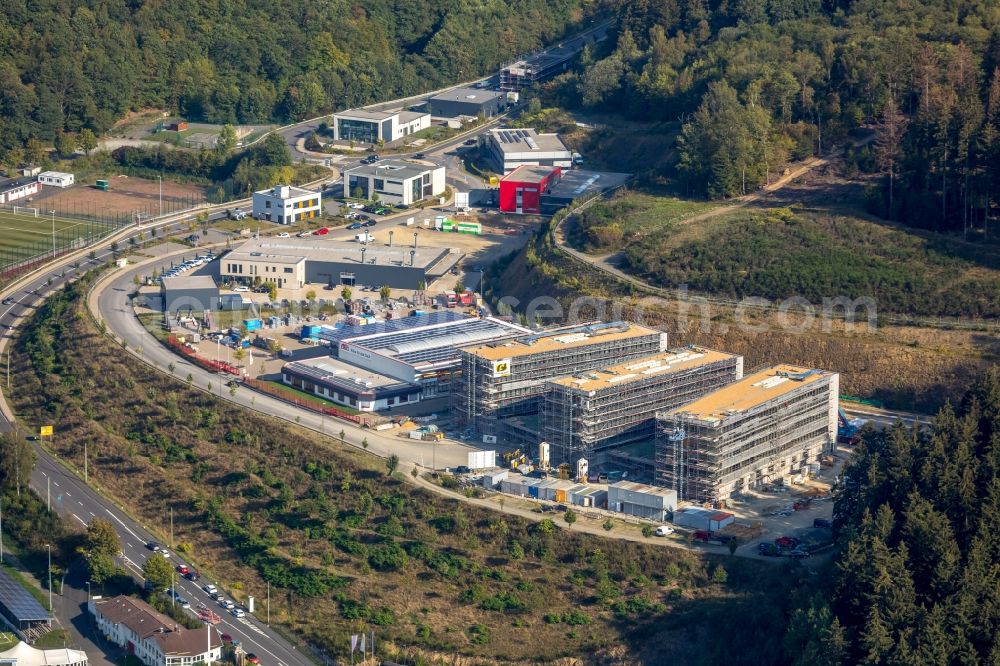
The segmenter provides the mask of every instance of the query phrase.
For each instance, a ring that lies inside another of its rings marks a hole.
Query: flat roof
[[[730,359],[736,359],[736,355],[700,347],[685,347],[630,361],[580,375],[556,379],[551,383],[585,391],[595,391],[643,380],[666,374],[671,374]]]
[[[462,319],[442,322],[395,332],[375,332],[371,335],[352,339],[341,343],[362,348],[369,352],[393,358],[418,368],[429,366],[458,364],[460,360],[460,348],[477,342],[496,341],[522,336],[530,333],[529,329],[491,317],[484,318],[469,317]]]
[[[284,239],[270,238],[252,239],[244,243],[225,256],[228,260],[259,261],[268,261],[276,263],[297,263],[302,260],[344,263],[361,265],[363,249],[365,263],[384,266],[410,266],[412,246],[396,243],[393,247],[375,243],[365,244],[340,240],[327,240],[312,236],[304,238],[292,238]],[[448,248],[417,247],[413,256],[414,268],[426,269],[450,253]]]
[[[718,422],[733,414],[748,411],[775,398],[791,392],[805,385],[831,377],[834,373],[829,371],[812,369],[784,364],[780,364],[754,373],[738,381],[711,392],[692,402],[667,412],[668,416],[682,416],[704,421]]]
[[[589,192],[602,191],[621,186],[630,178],[632,174],[609,172],[597,172],[572,169],[574,170],[564,170],[558,180],[548,188],[547,196],[569,200],[575,199]]]
[[[45,171],[41,173],[40,172],[39,177],[45,176],[49,177],[58,178],[73,177],[73,174],[65,172],[53,171]]]
[[[284,198],[295,198],[305,196],[320,196],[319,192],[314,191],[290,185],[281,185],[253,192],[256,195]]]
[[[501,178],[501,182],[534,183],[540,183],[553,174],[557,169],[557,167],[528,165],[521,165],[514,169],[512,172]]]
[[[218,287],[213,277],[206,275],[201,276],[187,276],[167,277],[162,279],[162,285],[164,289],[175,289],[179,290],[200,289],[217,289]]]
[[[413,111],[399,111],[398,114],[400,123],[407,123],[425,116],[429,116],[429,114],[425,112]]]
[[[350,363],[330,357],[288,362],[282,367],[282,371],[288,370],[295,371],[312,379],[332,383],[363,392],[375,389],[405,387],[411,389],[414,385],[389,376],[383,375]]]
[[[518,129],[504,129],[493,129],[488,133],[495,145],[504,153],[549,152],[564,152],[569,154],[569,150],[555,133],[538,134],[535,130],[530,128]]]
[[[463,87],[454,89],[441,93],[430,98],[430,102],[439,101],[447,101],[480,104],[487,103],[495,99],[503,97],[505,93],[484,89]]]
[[[357,109],[359,110],[348,110],[333,114],[335,118],[342,117],[352,119],[359,119],[377,121],[385,120],[399,115],[399,111],[370,111]]]
[[[463,351],[488,360],[498,360],[546,352],[555,350],[582,347],[604,342],[623,340],[650,335],[662,335],[658,331],[627,322],[615,322],[609,324],[591,325],[557,331],[552,333],[520,338],[502,343],[465,348]]]
[[[643,484],[637,482],[627,481],[623,480],[609,484],[609,488],[614,488],[622,490],[656,496],[667,497],[676,497],[676,490]]]
[[[420,176],[426,173],[436,171],[445,167],[433,166],[428,166],[414,162],[399,160],[382,160],[376,163],[368,165],[362,165],[345,170],[345,175],[352,175],[359,174],[388,179],[396,179],[405,180]]]

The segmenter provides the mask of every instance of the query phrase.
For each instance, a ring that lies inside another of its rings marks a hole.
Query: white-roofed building
[[[70,173],[51,171],[41,172],[37,177],[40,184],[62,188],[71,187],[75,181],[75,176]]]
[[[88,657],[84,651],[62,648],[44,650],[35,648],[24,642],[20,642],[4,652],[0,652],[0,665],[5,666],[88,666]]]
[[[262,219],[282,224],[289,224],[304,219],[309,219],[320,216],[322,211],[321,193],[293,186],[279,186],[253,193],[253,217],[258,220]]]

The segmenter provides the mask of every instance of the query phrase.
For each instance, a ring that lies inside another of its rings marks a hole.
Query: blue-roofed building
[[[530,334],[529,329],[494,318],[478,318],[451,311],[437,311],[431,313],[359,326],[350,326],[321,332],[319,337],[330,343],[331,353],[340,360],[368,371],[420,386],[423,399],[449,394],[455,376],[460,370],[460,347],[512,339]]]

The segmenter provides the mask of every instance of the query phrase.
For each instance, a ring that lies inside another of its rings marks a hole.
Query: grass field
[[[49,216],[40,211],[37,218],[33,212],[23,213],[0,209],[0,267],[10,263],[26,260],[53,250],[53,237],[57,250],[71,246],[82,238],[106,233],[110,227],[104,224]]]

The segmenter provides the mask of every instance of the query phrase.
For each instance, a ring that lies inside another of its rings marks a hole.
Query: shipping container
[[[509,476],[509,472],[506,470],[502,470],[497,472],[488,472],[483,475],[482,482],[483,487],[493,489],[501,485]]]
[[[259,330],[262,326],[262,321],[259,319],[246,319],[242,321],[248,332],[249,331],[254,331]]]

